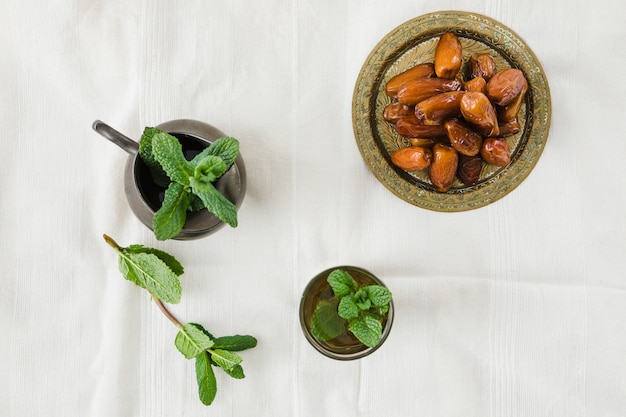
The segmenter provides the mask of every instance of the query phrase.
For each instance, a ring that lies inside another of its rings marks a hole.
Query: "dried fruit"
[[[467,73],[468,79],[472,79],[477,77],[481,77],[487,81],[496,73],[496,66],[495,62],[493,58],[490,54],[473,54],[470,58],[468,62],[468,67]]]
[[[512,120],[504,123],[500,123],[499,126],[500,132],[499,137],[503,138],[511,136],[516,134],[520,132],[521,128],[517,118]]]
[[[459,155],[459,159],[457,171],[457,175],[462,182],[467,186],[472,186],[478,183],[483,165],[483,161],[480,155],[471,156],[463,155]]]
[[[432,138],[409,138],[409,143],[410,141],[411,146],[419,146],[428,148],[432,148],[432,147],[436,142],[436,140]]]
[[[438,143],[433,146],[433,156],[431,164],[429,168],[429,177],[436,189],[440,192],[447,192],[453,184],[458,164],[458,156],[454,148],[443,145]]]
[[[524,100],[525,95],[527,91],[527,85],[525,85],[517,96],[507,105],[503,107],[499,106],[497,112],[499,122],[509,122],[516,119],[522,104]]]
[[[399,168],[409,171],[415,171],[425,169],[431,164],[432,158],[432,151],[429,149],[417,146],[413,146],[400,149],[392,153],[391,158],[392,163]]]
[[[453,148],[463,155],[472,156],[477,155],[480,151],[482,140],[482,136],[473,130],[465,123],[460,120],[455,118],[445,122],[444,126],[446,130],[448,138]]]
[[[481,134],[487,137],[499,135],[499,130],[496,113],[495,109],[486,95],[478,92],[466,92],[462,98],[460,106],[461,112],[465,120],[474,125]]]
[[[427,168],[432,184],[440,192],[448,192],[457,176],[465,186],[473,186],[479,183],[482,169],[485,163],[506,167],[511,161],[511,151],[505,138],[518,134],[522,130],[518,118],[528,90],[528,82],[520,69],[507,68],[498,72],[494,57],[488,53],[471,55],[462,73],[462,44],[456,34],[449,32],[440,36],[436,43],[434,63],[419,64],[393,77],[385,86],[386,92],[394,101],[384,109],[383,117],[390,123],[394,123],[398,134],[408,139],[411,147],[396,151],[391,155],[392,163],[398,168],[413,171]]]
[[[460,90],[462,86],[461,82],[457,80],[452,80],[437,78],[423,78],[406,82],[398,91],[397,96],[398,101],[403,104],[414,105],[437,94],[450,91]]]
[[[483,143],[480,153],[484,161],[490,164],[498,166],[507,166],[510,162],[510,149],[506,140],[497,138],[487,138]]]
[[[422,78],[435,77],[434,64],[430,63],[421,63],[395,76],[388,81],[386,85],[386,92],[389,96],[394,97],[396,96],[398,91],[402,85],[409,81]]]
[[[434,63],[436,75],[441,78],[446,78],[450,79],[455,77],[459,71],[462,63],[462,46],[457,36],[451,32],[447,32],[441,36],[436,46]]]
[[[446,136],[446,132],[443,125],[426,125],[420,122],[414,114],[413,115],[401,118],[396,123],[396,131],[402,136],[409,137],[432,138]]]
[[[488,82],[486,87],[487,91],[486,94],[494,103],[501,106],[505,106],[512,102],[522,91],[528,84],[521,70],[514,68],[507,68],[496,73]]]
[[[393,123],[397,122],[400,118],[408,116],[414,114],[414,108],[415,107],[396,102],[392,102],[384,108],[383,117],[386,121]]]
[[[484,78],[482,77],[475,77],[469,81],[465,82],[464,87],[465,91],[470,92],[478,92],[485,93],[486,91],[486,82]]]
[[[453,91],[444,93],[438,94],[428,99],[422,101],[417,104],[415,108],[415,114],[417,118],[427,125],[438,125],[443,123],[446,119],[460,115],[460,105],[461,99],[466,92],[460,91]]]

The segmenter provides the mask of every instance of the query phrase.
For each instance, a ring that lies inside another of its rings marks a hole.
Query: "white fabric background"
[[[0,415],[5,416],[331,416],[626,416],[626,224],[624,83],[626,6],[620,0],[434,1],[385,0],[241,1],[4,0],[1,7],[0,44],[0,145],[0,332]],[[547,74],[552,94],[552,123],[548,143],[534,171],[514,192],[487,207],[463,213],[437,213],[417,208],[391,195],[367,170],[354,141],[351,118],[352,91],[362,63],[379,40],[399,24],[424,13],[451,9],[482,13],[512,28],[533,48]],[[249,175],[248,192],[240,210],[240,226],[201,240],[159,242],[132,215],[121,188],[126,154],[91,130],[92,121],[99,118],[136,139],[144,127],[180,117],[207,121],[240,140]],[[380,276],[393,291],[397,310],[393,329],[384,347],[366,359],[345,363],[329,360],[312,349],[302,336],[296,311],[306,282],[319,271],[340,264],[360,265]],[[139,243],[172,252],[185,265],[182,302],[171,309],[181,320],[200,322],[215,335],[252,334],[260,340],[257,348],[242,353],[247,378],[238,382],[218,373],[218,396],[208,409],[197,400],[193,361],[186,361],[172,345],[176,332],[144,292],[121,278],[114,253],[100,237],[106,232],[124,245]]]

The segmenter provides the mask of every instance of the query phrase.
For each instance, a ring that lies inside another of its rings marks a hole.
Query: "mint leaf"
[[[183,229],[186,219],[187,210],[190,202],[186,187],[176,182],[171,182],[169,186],[166,190],[164,200],[160,209],[153,215],[153,228],[155,236],[159,240],[166,240],[174,237]]]
[[[216,378],[211,365],[208,352],[204,351],[196,356],[195,368],[199,395],[201,402],[206,405],[210,405],[215,398],[217,391],[217,385]]]
[[[237,226],[237,207],[225,197],[211,184],[203,184],[199,189],[192,184],[192,192],[198,196],[202,201],[207,209],[221,220],[233,227]]]
[[[341,298],[338,307],[338,312],[339,316],[345,319],[352,319],[358,317],[359,313],[359,309],[355,303],[353,298],[350,294],[346,296]]]
[[[229,370],[225,370],[226,373],[230,376],[236,379],[241,379],[245,378],[245,375],[243,369],[241,365],[237,365],[235,366]]]
[[[168,253],[154,248],[150,248],[139,244],[133,244],[126,248],[128,252],[137,253],[147,253],[152,254],[156,256],[160,259],[178,276],[182,275],[184,273],[184,269],[182,265],[175,257]]]
[[[356,291],[357,285],[356,281],[345,271],[340,269],[336,269],[329,274],[327,281],[330,285],[336,297],[343,297],[352,293]]]
[[[368,297],[368,295],[364,288],[360,288],[355,294],[354,297],[355,303],[359,309],[366,311],[370,309],[372,305],[371,301]]]
[[[242,358],[236,353],[221,349],[210,349],[209,352],[213,361],[220,367],[225,371],[229,371],[242,362]]]
[[[195,166],[194,177],[198,178],[205,177],[208,182],[212,182],[216,179],[223,175],[227,168],[225,163],[223,159],[218,156],[209,155],[199,161]]]
[[[152,294],[162,300],[169,303],[175,304],[180,301],[182,290],[178,276],[170,269],[166,263],[153,254],[149,253],[138,253],[126,248],[121,248],[119,259],[119,269],[124,277],[139,286],[147,290]]]
[[[180,352],[188,359],[194,358],[204,351],[212,347],[213,346],[213,342],[204,330],[201,325],[194,323],[188,323],[183,326],[178,333],[175,339],[175,345]]]
[[[388,313],[389,309],[389,304],[382,306],[378,308],[378,312],[380,317],[383,317]]]
[[[191,185],[195,188],[202,189],[202,184],[210,184],[222,175],[223,175],[226,170],[226,165],[222,159],[217,156],[209,155],[199,161],[194,170],[194,176],[190,180]]]
[[[154,156],[152,150],[152,140],[155,134],[163,132],[157,128],[146,127],[139,142],[139,155],[144,162],[148,167],[151,173],[153,179],[156,184],[163,187],[167,187],[170,182],[169,178]]]
[[[226,164],[226,170],[232,166],[238,156],[239,150],[239,143],[235,138],[229,137],[222,137],[213,142],[209,147],[205,148],[202,152],[192,159],[192,163],[197,164],[200,160],[209,155],[219,156]]]
[[[310,326],[311,332],[316,339],[320,341],[324,341],[333,339],[338,336],[345,333],[345,321],[337,313],[337,301],[320,301],[316,307],[312,316]]]
[[[162,131],[156,128],[149,127],[145,127],[139,143],[139,155],[148,166],[160,166],[154,157],[152,150],[152,140],[155,134],[162,132]]]
[[[210,333],[203,327],[201,325],[197,324],[196,326],[208,337],[213,341],[214,341],[215,337]]]
[[[370,285],[363,288],[367,294],[367,297],[371,300],[371,304],[375,307],[382,307],[389,304],[392,298],[391,292],[386,288],[382,286],[378,285]]]
[[[160,132],[155,134],[152,140],[152,152],[156,160],[160,164],[171,180],[183,185],[189,185],[189,177],[193,176],[194,171],[194,167],[192,163],[186,160],[182,151],[182,147],[177,138],[164,132]]]
[[[236,335],[232,336],[219,337],[213,340],[214,344],[212,349],[221,349],[231,351],[240,351],[252,348],[257,345],[257,341],[254,337],[247,335]]]
[[[380,341],[382,337],[382,324],[375,315],[367,313],[362,317],[349,321],[349,330],[353,333],[355,337],[365,345],[369,347],[375,347]]]

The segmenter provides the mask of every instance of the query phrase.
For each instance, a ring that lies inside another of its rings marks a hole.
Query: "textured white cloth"
[[[0,125],[2,129],[0,160],[0,332],[0,415],[10,417],[41,415],[62,417],[161,416],[482,416],[626,416],[626,140],[623,100],[626,90],[621,74],[626,65],[626,7],[620,0],[434,1],[397,0],[234,1],[4,0],[0,30]],[[352,92],[362,64],[377,42],[396,26],[419,15],[439,10],[466,10],[490,16],[513,29],[532,48],[544,67],[552,93],[552,123],[546,149],[529,177],[508,196],[484,208],[461,213],[436,213],[413,206],[389,193],[365,167],[355,143],[351,118]],[[248,191],[239,213],[240,226],[200,240],[159,242],[132,214],[123,195],[123,170],[127,154],[92,131],[91,122],[99,118],[135,139],[144,127],[179,118],[204,120],[240,140],[248,172]],[[382,348],[364,360],[337,362],[318,354],[302,336],[297,311],[302,288],[318,271],[340,264],[359,265],[379,275],[393,291],[397,310],[392,332]],[[182,302],[171,309],[181,320],[201,323],[215,335],[252,334],[260,341],[256,348],[242,353],[247,378],[236,381],[218,372],[218,397],[208,410],[198,400],[193,363],[184,359],[173,345],[176,330],[143,291],[121,278],[114,252],[101,239],[105,232],[124,245],[139,243],[171,252],[185,265]]]

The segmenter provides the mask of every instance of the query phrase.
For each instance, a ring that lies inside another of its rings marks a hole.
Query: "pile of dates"
[[[462,59],[462,47],[456,34],[449,32],[441,36],[436,45],[434,63],[421,63],[393,77],[386,85],[386,92],[393,100],[384,110],[384,120],[394,124],[398,134],[408,138],[411,146],[397,150],[391,154],[391,162],[399,168],[408,171],[428,170],[430,180],[439,192],[447,192],[454,182],[456,176],[467,186],[475,185],[479,180],[484,163],[501,166],[510,164],[511,151],[505,138],[520,132],[518,113],[528,88],[527,80],[519,69],[511,68],[497,70],[493,57],[488,54],[474,54],[467,61],[465,79],[461,73]]]

